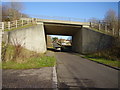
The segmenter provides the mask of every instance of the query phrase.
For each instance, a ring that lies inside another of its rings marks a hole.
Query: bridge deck
[[[40,22],[53,23],[57,23],[68,24],[81,25],[85,26],[89,26],[91,24],[88,22],[81,22],[69,21],[58,20],[54,20],[42,19],[37,19],[38,24]]]

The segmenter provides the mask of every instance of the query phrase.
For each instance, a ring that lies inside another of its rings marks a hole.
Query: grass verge
[[[114,67],[120,68],[120,61],[116,60],[111,60],[103,58],[95,57],[93,56],[92,58],[92,55],[87,55],[83,56],[83,57],[88,59],[94,61],[108,65]]]
[[[27,28],[28,27],[35,26],[37,24],[31,24],[23,26],[17,28],[13,28],[9,30],[10,29],[5,29],[5,31],[11,31],[19,29]]]
[[[109,32],[104,31],[106,30],[100,30],[93,28],[90,27],[88,28],[94,31],[99,32],[103,34],[105,34],[110,36],[119,37],[117,35],[113,35],[112,31],[111,33]]]
[[[48,67],[53,67],[55,64],[55,58],[54,57],[44,56],[42,57],[36,57],[28,58],[26,62],[18,63],[14,61],[12,61],[2,62],[2,68],[5,69],[30,69],[35,68]]]
[[[48,67],[52,67],[56,64],[56,60],[54,56],[46,56],[46,54],[38,53],[31,51],[30,51],[26,49],[21,47],[21,49],[19,55],[15,56],[16,55],[15,52],[15,47],[16,46],[8,45],[4,53],[4,58],[1,59],[3,59],[2,64],[2,68],[5,69],[30,69],[35,68]]]

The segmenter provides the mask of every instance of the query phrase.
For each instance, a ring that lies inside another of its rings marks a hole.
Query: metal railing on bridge
[[[47,20],[51,21],[50,20],[62,21],[73,22],[84,22],[85,24],[85,26],[87,26],[93,29],[94,30],[95,29],[100,32],[101,32],[115,36],[115,35],[120,36],[120,30],[116,31],[114,28],[110,30],[108,27],[111,26],[105,22],[103,24],[103,21],[97,22],[89,22],[85,19],[75,18],[68,17],[64,17],[50,16],[39,15],[35,17],[39,17],[37,18],[22,18],[19,20],[12,21],[6,22],[0,22],[0,28],[1,30],[5,30],[9,31],[9,30],[24,26],[32,24],[37,24],[38,21],[39,23],[40,19],[42,21]]]
[[[35,19],[31,18],[32,19],[22,20],[24,19],[11,21],[5,22],[0,22],[0,28],[3,32],[4,30],[8,31],[12,29],[18,28],[24,26],[29,25],[36,24],[36,23]]]
[[[110,28],[111,26],[111,24],[103,20],[99,20],[98,22],[90,22],[90,28],[91,28],[100,32],[101,32],[114,36],[118,36],[116,37],[120,36],[120,29],[118,28]]]
[[[17,28],[23,26],[31,24],[35,24],[40,21],[48,20],[51,21],[49,20],[60,21],[74,22],[86,22],[86,19],[74,18],[69,17],[65,17],[51,16],[39,15],[35,16],[39,18],[22,18],[19,20],[10,21],[6,22],[0,22],[0,29],[2,30],[9,31],[9,30]],[[88,22],[86,25],[87,26],[88,25],[89,26]]]
[[[77,18],[71,17],[63,17],[57,16],[53,16],[39,15],[35,15],[29,14],[32,16],[36,18],[41,19],[54,20],[67,21],[72,22],[70,21],[75,22],[88,22],[88,20],[86,19]]]

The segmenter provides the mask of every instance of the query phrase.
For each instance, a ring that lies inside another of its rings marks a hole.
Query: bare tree
[[[108,28],[109,30],[113,30],[114,29],[116,34],[117,32],[118,34],[118,17],[115,11],[111,9],[109,10],[108,11],[106,14],[104,19],[109,26]]]
[[[20,12],[24,9],[22,8],[24,8],[22,3],[18,2],[7,2],[6,4],[5,2],[2,6],[2,17],[3,21],[7,21],[16,20],[22,17],[28,17],[28,16]]]
[[[90,28],[91,27],[98,29],[99,28],[98,24],[99,26],[99,19],[95,18],[91,18],[90,20],[89,18],[89,21],[91,24]]]

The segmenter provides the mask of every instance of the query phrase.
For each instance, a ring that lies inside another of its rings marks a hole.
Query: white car
[[[56,47],[57,52],[58,51],[61,51],[61,47]]]

